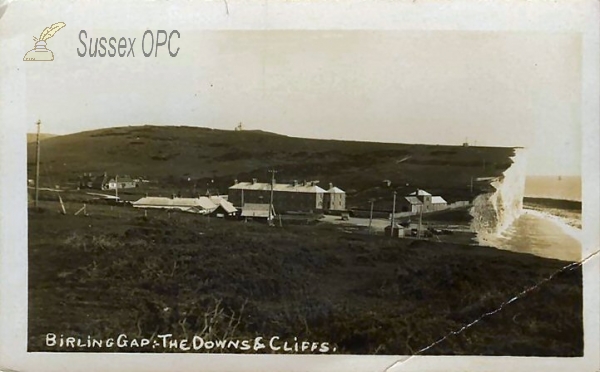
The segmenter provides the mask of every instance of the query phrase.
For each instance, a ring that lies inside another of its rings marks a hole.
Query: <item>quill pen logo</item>
[[[63,22],[59,22],[51,25],[43,30],[39,38],[34,37],[35,45],[34,49],[27,52],[22,61],[53,61],[54,57],[53,52],[47,48],[47,40],[51,38],[57,32],[61,29],[67,25]]]

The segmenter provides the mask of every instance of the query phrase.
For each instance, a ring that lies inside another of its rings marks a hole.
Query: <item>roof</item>
[[[215,206],[217,209],[220,206],[225,212],[230,213],[235,213],[239,210],[233,206],[233,204],[228,201],[228,197],[225,195],[223,196],[210,196],[208,197],[209,199]]]
[[[447,204],[446,200],[444,199],[440,196],[433,196],[431,200],[432,203],[435,204],[442,204],[446,203]]]
[[[203,196],[202,196],[198,198],[198,202],[199,206],[206,210],[212,210],[216,209],[218,205],[212,201],[211,200],[210,198]]]
[[[339,188],[334,186],[335,187],[332,187],[328,190],[325,192],[330,193],[340,194],[345,193],[345,191]]]
[[[408,196],[404,198],[411,204],[416,205],[420,205],[423,203],[415,196]]]
[[[235,213],[237,212],[237,208],[234,207],[233,204],[226,200],[222,199],[219,203],[219,206],[228,213]]]
[[[419,189],[417,189],[417,191],[411,193],[408,195],[415,196],[413,195],[420,196],[429,196],[433,195],[427,192],[427,191]]]
[[[290,192],[319,193],[325,193],[326,191],[322,188],[314,184],[308,183],[304,185],[300,184],[295,185],[287,183],[276,183],[273,187],[273,191]],[[257,183],[247,182],[240,182],[228,188],[231,190],[256,190],[271,191],[271,183],[263,183],[255,182]]]
[[[269,204],[263,204],[245,203],[242,209],[241,217],[258,217],[269,218]],[[274,215],[274,211],[272,209]]]
[[[205,197],[197,198],[184,198],[152,197],[144,197],[132,203],[134,206],[143,207],[145,206],[150,207],[177,208],[194,208],[192,207],[200,208],[206,210],[214,210],[216,207],[216,205],[210,201],[211,200]]]

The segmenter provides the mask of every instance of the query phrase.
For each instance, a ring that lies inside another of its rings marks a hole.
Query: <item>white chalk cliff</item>
[[[477,233],[480,244],[487,245],[489,238],[498,236],[510,226],[523,212],[523,199],[525,188],[525,183],[527,162],[525,149],[517,148],[512,158],[512,165],[504,171],[503,175],[492,181],[491,185],[495,191],[477,196],[473,202],[473,206],[469,212],[473,217],[471,225],[472,230]]]

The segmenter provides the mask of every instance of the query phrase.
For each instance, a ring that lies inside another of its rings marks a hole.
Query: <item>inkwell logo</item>
[[[57,32],[61,29],[67,25],[63,22],[53,23],[50,27],[46,27],[41,34],[39,39],[35,37],[32,39],[36,42],[34,49],[27,52],[22,61],[53,61],[54,57],[53,52],[47,48],[47,40],[51,38]]]

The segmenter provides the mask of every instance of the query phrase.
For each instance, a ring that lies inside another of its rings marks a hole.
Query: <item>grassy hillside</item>
[[[199,335],[214,340],[225,338],[243,339],[258,336],[330,342],[336,347],[335,353],[384,354],[412,354],[500,306],[504,302],[565,266],[565,262],[490,248],[345,233],[334,225],[268,227],[262,224],[203,218],[194,215],[151,211],[145,218],[143,212],[132,208],[89,205],[89,217],[56,214],[58,203],[43,202],[43,213],[29,211],[29,351],[58,350],[44,345],[45,335],[50,332],[67,336],[105,338],[125,332],[130,338],[169,333],[180,339]],[[566,271],[457,336],[451,336],[426,352],[432,354],[581,356],[583,349],[581,270]],[[213,326],[210,332],[204,328],[207,317]],[[79,204],[66,206],[72,211]]]
[[[449,201],[472,199],[469,186],[471,177],[499,176],[511,163],[513,148],[497,148],[420,145],[304,139],[257,131],[244,131],[238,132],[192,127],[139,126],[104,129],[50,138],[44,141],[42,148],[41,184],[48,186],[74,184],[83,172],[101,173],[105,172],[141,176],[154,181],[163,188],[180,190],[183,195],[195,186],[203,191],[209,181],[214,180],[214,186],[224,193],[234,180],[248,180],[254,177],[264,181],[269,178],[268,168],[278,169],[278,181],[319,180],[325,189],[330,181],[348,192],[348,206],[366,207],[370,197],[378,198],[381,205],[388,203],[392,193],[390,188],[384,186],[383,180],[392,180],[392,186],[402,194],[418,187],[443,196]],[[35,145],[30,143],[28,167],[30,174],[34,172]],[[482,185],[476,185],[474,194],[481,192]]]
[[[35,143],[37,139],[37,134],[35,133],[27,133],[27,143]],[[40,140],[44,140],[49,138],[56,137],[56,135],[52,134],[44,133],[40,133]]]

